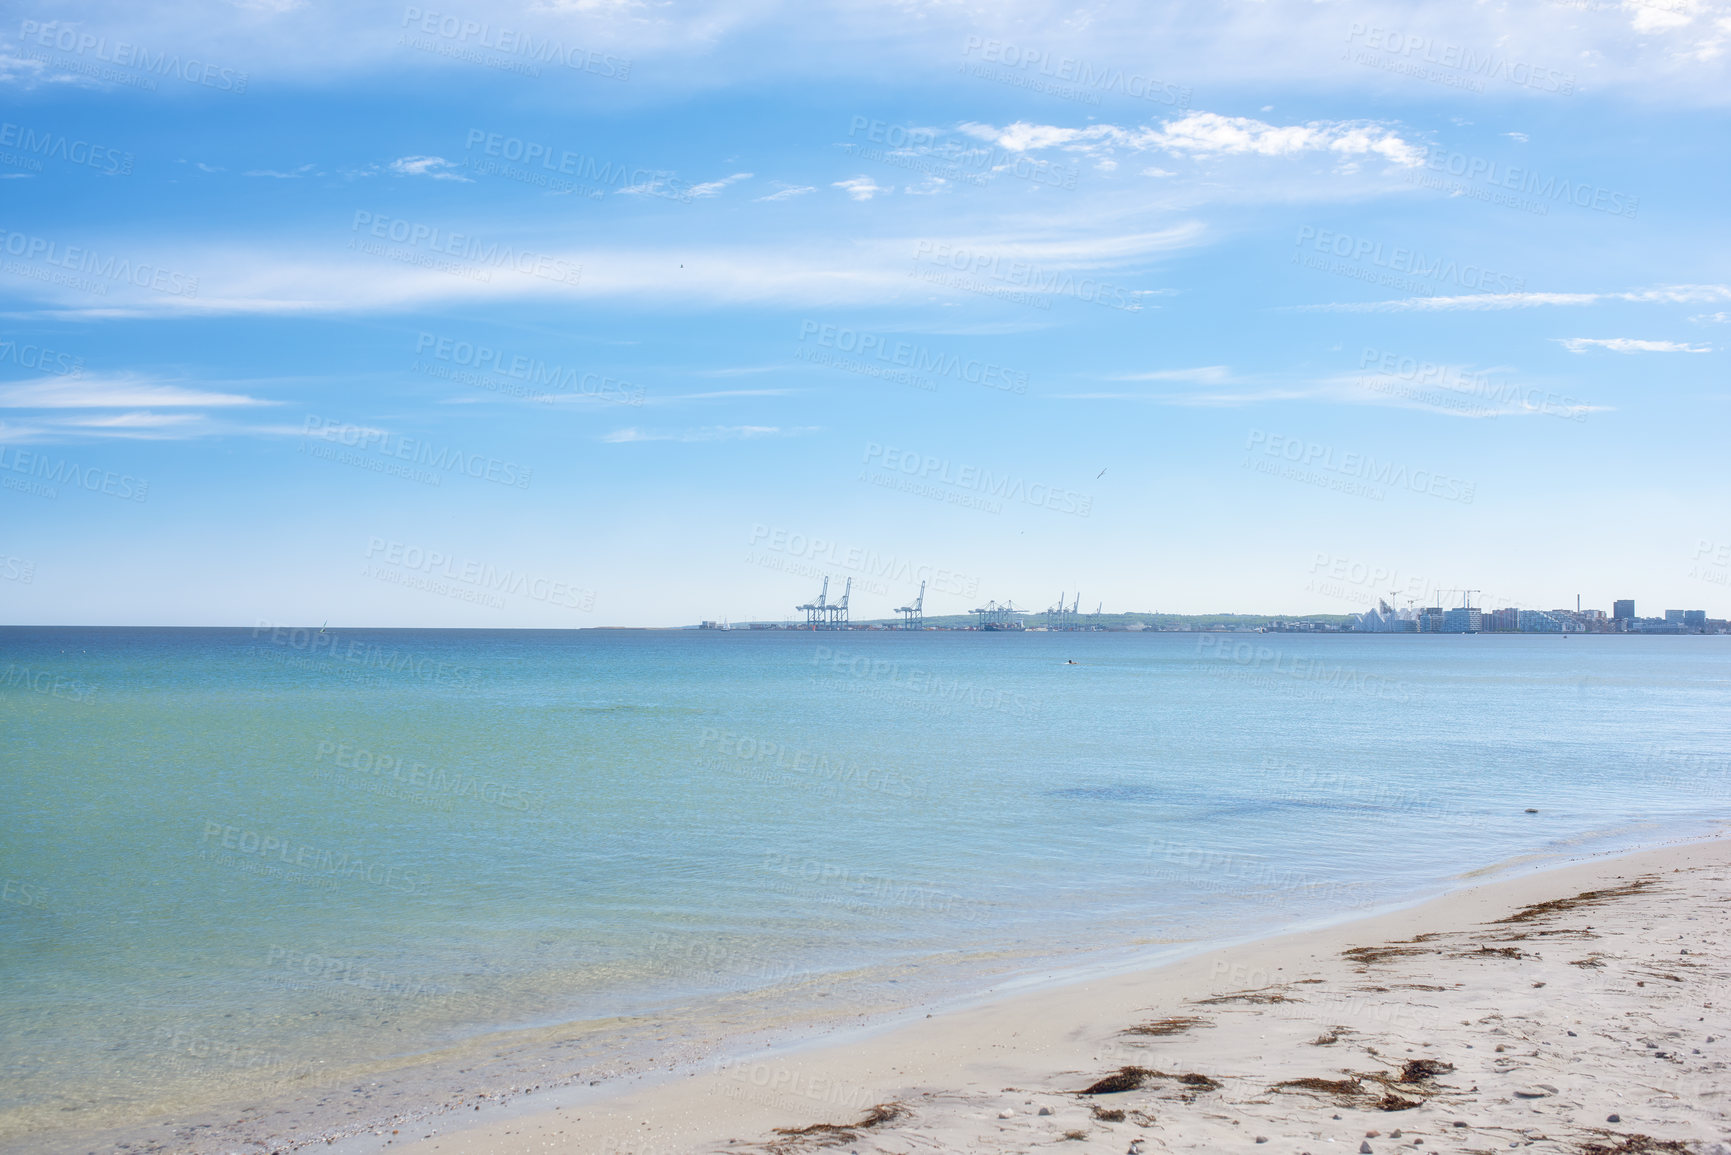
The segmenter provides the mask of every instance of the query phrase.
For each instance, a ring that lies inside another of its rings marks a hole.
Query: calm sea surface
[[[548,1078],[604,1069],[634,1044],[633,1025],[672,1019],[711,1041],[771,1024],[889,1010],[1063,963],[1115,958],[1344,914],[1438,891],[1466,873],[1528,855],[1563,856],[1709,832],[1731,802],[1731,638],[709,632],[327,631],[8,628],[0,631],[0,975],[0,1139],[16,1143],[252,1094],[285,1093],[519,1033],[593,1026]]]

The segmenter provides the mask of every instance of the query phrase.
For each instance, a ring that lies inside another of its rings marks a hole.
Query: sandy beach
[[[1472,886],[1403,911],[1217,950],[1155,969],[1009,994],[873,1032],[687,1071],[577,1101],[549,1087],[482,1099],[454,1092],[444,1111],[339,1144],[338,1150],[379,1149],[443,1155],[562,1151],[641,1155],[728,1151],[781,1155],[829,1149],[860,1153],[1254,1151],[1301,1153],[1408,1150],[1483,1153],[1519,1148],[1568,1153],[1731,1152],[1730,1014],[1731,840],[1714,840],[1589,861]]]

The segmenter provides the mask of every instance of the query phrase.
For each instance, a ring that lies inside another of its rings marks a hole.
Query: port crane
[[[898,608],[894,611],[903,615],[902,629],[923,630],[923,598],[926,586],[926,581],[922,580],[918,595],[912,604]]]

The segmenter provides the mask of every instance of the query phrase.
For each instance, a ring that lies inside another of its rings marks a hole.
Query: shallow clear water
[[[1731,801],[1731,638],[708,632],[333,631],[0,629],[0,731],[4,731],[0,927],[0,1137],[109,1123],[476,1041],[491,1031],[714,1005],[730,1029],[745,1029],[813,996],[811,976],[847,971],[827,988],[860,1009],[948,991],[1058,959],[1245,933],[1409,898],[1509,858],[1633,845],[1707,830]]]

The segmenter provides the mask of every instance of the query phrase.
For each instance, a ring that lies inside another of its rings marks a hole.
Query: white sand
[[[1237,1151],[1267,1153],[1394,1151],[1490,1152],[1529,1147],[1540,1152],[1710,1151],[1731,1141],[1731,841],[1719,840],[1594,861],[1478,886],[1393,914],[1227,949],[1148,971],[1026,992],[852,1039],[615,1093],[599,1103],[467,1122],[457,1111],[405,1126],[389,1150],[442,1155],[558,1151],[674,1155],[681,1152],[1016,1152]],[[1076,1093],[1125,1066],[1153,1071],[1136,1090],[1089,1096]],[[851,1132],[786,1133],[812,1124],[855,1124],[881,1103],[894,1118]],[[1612,888],[1622,893],[1509,921],[1529,905]],[[1200,1020],[1168,1035],[1125,1033],[1136,1025],[1174,1018]],[[1278,1086],[1301,1078],[1340,1084],[1339,1091]],[[1439,1074],[1402,1073],[1413,1060],[1432,1060]]]

